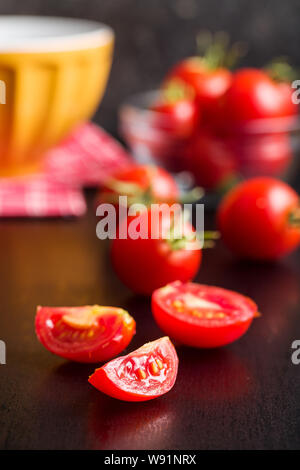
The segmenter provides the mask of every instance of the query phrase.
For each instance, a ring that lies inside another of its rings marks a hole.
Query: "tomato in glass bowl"
[[[226,189],[237,181],[258,176],[270,176],[279,178],[293,185],[295,177],[299,169],[300,139],[300,123],[297,113],[279,115],[263,118],[262,117],[239,121],[235,118],[234,125],[229,125],[227,115],[220,104],[220,109],[216,107],[215,124],[211,126],[202,120],[192,136],[184,137],[170,131],[171,125],[167,115],[163,116],[157,111],[151,109],[151,104],[158,99],[160,91],[150,91],[134,96],[121,106],[119,115],[120,131],[135,159],[139,163],[154,163],[163,167],[172,173],[176,174],[180,184],[181,175],[189,176],[190,186],[201,185],[206,191],[206,202],[211,195],[215,204]],[[209,178],[205,179],[203,169],[209,174]],[[163,119],[164,125],[157,126]]]

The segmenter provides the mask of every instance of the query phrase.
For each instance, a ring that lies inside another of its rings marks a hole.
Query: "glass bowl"
[[[119,113],[119,129],[122,136],[132,153],[135,160],[141,164],[156,164],[165,168],[176,175],[179,182],[186,186],[198,185],[203,187],[206,193],[215,201],[235,182],[246,178],[258,176],[270,176],[282,179],[295,186],[299,175],[299,161],[297,157],[300,152],[300,127],[298,117],[253,120],[244,125],[226,132],[216,132],[204,124],[191,138],[179,138],[172,131],[172,126],[167,117],[155,111],[149,110],[149,106],[160,96],[157,90],[131,96],[121,107]]]

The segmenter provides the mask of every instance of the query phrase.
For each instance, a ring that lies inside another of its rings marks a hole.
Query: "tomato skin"
[[[227,182],[235,177],[237,172],[237,163],[235,155],[225,141],[219,138],[208,131],[203,131],[196,134],[187,144],[184,150],[184,156],[186,167],[194,176],[196,184],[208,190],[214,190],[226,185]]]
[[[164,102],[164,101],[156,103],[151,107],[152,110],[162,115],[155,120],[155,126],[171,133],[175,137],[180,139],[189,137],[194,132],[198,125],[200,117],[200,111],[194,100],[186,99],[181,99],[174,102]]]
[[[76,315],[85,309],[92,309],[99,306],[69,307],[44,307],[38,306],[35,321],[35,326],[36,334],[39,340],[50,352],[66,359],[78,362],[87,363],[103,362],[114,357],[127,347],[135,333],[135,321],[125,310],[113,307],[105,307],[105,312],[97,322],[90,327],[81,327],[71,326],[65,323],[63,318],[76,311]],[[81,341],[78,339],[80,335],[87,333],[85,339]],[[64,342],[59,336],[62,332],[64,335]],[[93,335],[89,334],[93,330]]]
[[[147,223],[148,227],[148,238],[131,239],[129,237],[125,239],[117,238],[112,241],[111,250],[111,258],[114,269],[121,281],[133,291],[140,294],[149,295],[153,292],[153,290],[177,279],[184,281],[192,280],[197,272],[201,264],[202,254],[201,249],[188,249],[182,248],[173,250],[167,241],[162,238],[161,228],[156,228],[160,231],[158,239],[151,238],[151,227],[157,227],[155,220],[153,223],[152,215],[156,210],[149,210],[140,216],[141,223]],[[130,224],[134,218],[129,218],[120,229],[126,233]],[[193,228],[190,224],[186,223],[184,228],[190,233],[194,232]]]
[[[247,177],[262,176],[271,176],[276,177],[284,174],[289,167],[293,158],[289,135],[284,133],[270,134],[240,136],[231,142],[233,152],[236,156],[236,160],[242,174]]]
[[[178,358],[174,347],[168,337],[164,337],[146,344],[126,356],[122,356],[111,361],[95,371],[90,377],[89,381],[93,386],[107,395],[120,400],[137,402],[140,401],[147,401],[158,397],[170,391],[176,381],[178,366]],[[155,362],[156,370],[156,375],[151,369],[151,363]],[[162,365],[161,372],[156,364]],[[144,376],[137,376],[141,370]]]
[[[153,315],[159,327],[172,338],[185,345],[200,348],[214,348],[223,346],[236,340],[242,336],[248,329],[257,311],[257,306],[252,300],[238,293],[217,287],[190,283],[183,284],[179,282],[175,282],[153,292],[152,299],[152,309]],[[163,296],[164,289],[174,289],[174,299],[176,302],[176,291],[180,294],[184,292],[201,292],[200,299],[205,298],[202,293],[215,297],[217,301],[230,299],[236,301],[236,308],[240,308],[241,311],[238,318],[220,320],[199,318],[194,316],[186,311],[175,311],[175,309],[165,302]]]
[[[166,78],[166,82],[176,79],[180,79],[194,90],[197,102],[203,111],[206,118],[214,115],[214,109],[217,102],[224,94],[230,86],[232,78],[232,74],[228,69],[220,67],[216,69],[210,69],[205,65],[205,61],[198,57],[192,57],[183,60],[171,69]]]
[[[265,118],[272,118],[293,117],[297,112],[297,105],[293,104],[291,97],[292,91],[288,84],[275,82],[263,70],[248,68],[238,70],[234,75],[231,85],[221,100],[221,104],[223,121],[227,127],[238,127],[250,120]]]
[[[289,218],[292,212],[299,208],[299,196],[293,189],[282,181],[271,178],[260,177],[251,179],[240,184],[231,190],[224,198],[218,210],[218,224],[224,242],[231,251],[241,257],[263,260],[269,260],[276,259],[292,251],[300,245],[300,229],[291,225]]]
[[[150,191],[151,203],[161,202],[174,203],[179,199],[179,190],[177,184],[172,175],[162,168],[156,166],[144,165],[131,165],[113,174],[113,180],[128,183],[132,183],[142,190],[135,202],[147,203],[146,202],[143,197]],[[110,187],[108,180],[107,186],[103,186],[98,197],[98,203],[112,202],[111,197],[115,198],[121,195],[126,195],[126,194],[118,192]],[[126,196],[130,197],[130,192]],[[117,202],[114,207],[118,207]],[[130,205],[130,199],[127,204]]]

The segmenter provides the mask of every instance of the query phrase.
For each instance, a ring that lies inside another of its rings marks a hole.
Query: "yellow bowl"
[[[63,18],[27,16],[0,16],[0,176],[8,176],[33,172],[37,170],[43,154],[46,150],[56,144],[78,124],[90,118],[99,104],[105,89],[112,61],[114,37],[111,28],[100,23],[86,20]]]

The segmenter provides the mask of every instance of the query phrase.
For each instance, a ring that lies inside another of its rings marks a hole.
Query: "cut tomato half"
[[[250,299],[236,292],[221,288],[193,283],[183,283],[177,281],[154,291],[152,297],[152,309],[155,320],[163,331],[181,343],[190,346],[204,348],[212,348],[225,345],[234,341],[243,335],[249,327],[254,317],[258,314],[256,304]]]
[[[106,361],[114,357],[127,347],[135,333],[135,322],[128,312],[120,308],[94,305],[95,306],[69,307],[38,307],[35,321],[36,333],[41,343],[51,352],[64,358],[80,362],[85,362],[89,363]]]
[[[178,359],[175,348],[168,337],[164,337],[155,341],[147,343],[138,349],[125,356],[120,357],[113,360],[101,367],[95,370],[94,374],[90,376],[89,381],[96,388],[109,396],[126,401],[144,401],[152,399],[167,393],[173,386],[176,380],[178,365]]]

